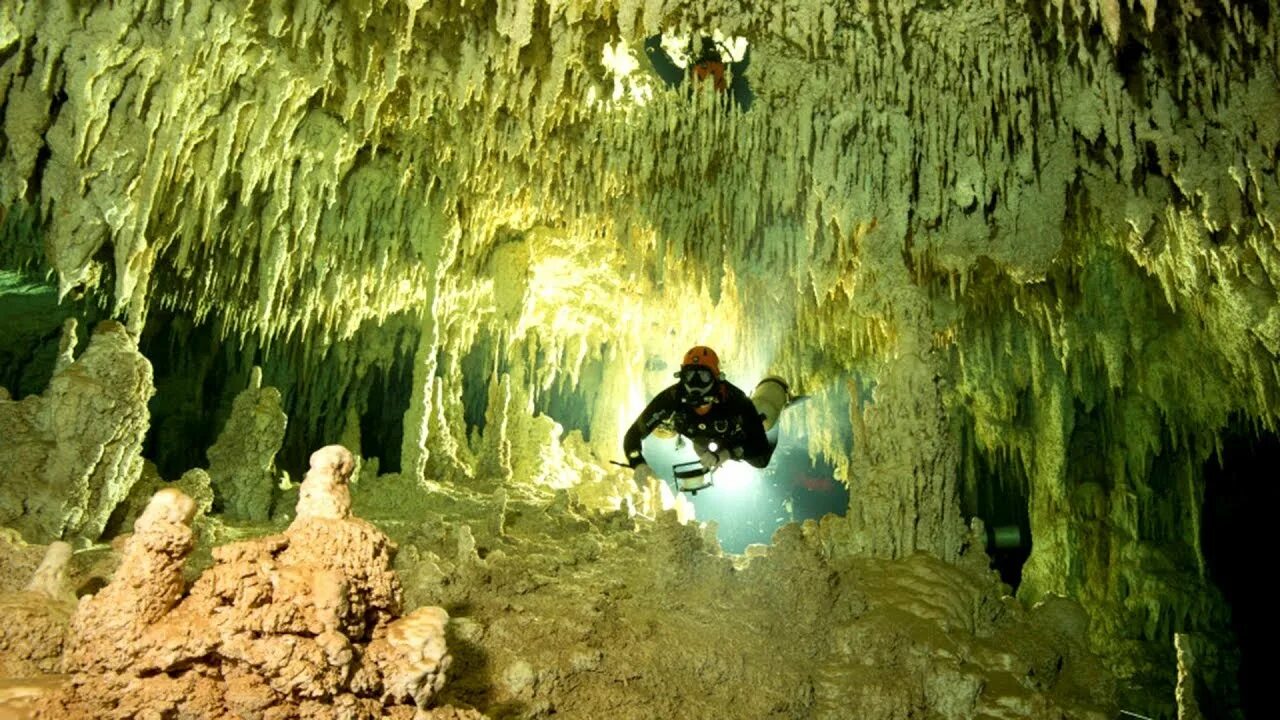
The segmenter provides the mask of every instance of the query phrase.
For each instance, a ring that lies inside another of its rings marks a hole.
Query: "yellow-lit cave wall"
[[[1275,436],[1280,405],[1280,179],[1280,30],[1270,3],[1192,2],[720,2],[246,2],[143,0],[74,3],[13,0],[0,7],[0,260],[6,269],[54,282],[58,298],[122,322],[104,335],[180,346],[197,331],[239,350],[235,381],[244,388],[256,363],[285,388],[291,431],[311,442],[355,445],[381,431],[361,419],[394,396],[396,428],[377,440],[394,445],[404,487],[534,479],[600,508],[618,502],[619,437],[689,344],[713,344],[740,383],[776,371],[815,394],[790,420],[851,491],[847,523],[828,540],[846,555],[892,561],[921,553],[956,564],[970,541],[962,500],[994,484],[1026,505],[1032,546],[1018,594],[1028,604],[1060,594],[1080,602],[1090,619],[1089,643],[1134,699],[1172,690],[1176,633],[1231,656],[1230,610],[1209,577],[1201,539],[1206,466],[1232,426]],[[750,110],[709,91],[668,90],[643,59],[646,37],[716,31],[750,42]],[[3,516],[40,543],[81,528],[96,538],[143,471],[132,441],[102,441],[119,454],[120,487],[93,495],[89,515],[31,520],[18,507]],[[573,407],[583,431],[560,441],[551,397]],[[1224,697],[1236,692],[1231,677],[1214,680]]]

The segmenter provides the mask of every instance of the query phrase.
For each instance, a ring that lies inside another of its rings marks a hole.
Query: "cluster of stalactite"
[[[1203,462],[1232,416],[1274,432],[1280,403],[1280,277],[1276,18],[1263,4],[1138,2],[772,3],[429,3],[124,2],[75,4],[19,1],[0,8],[0,259],[54,271],[63,296],[99,289],[136,334],[146,331],[149,309],[187,316],[249,346],[236,367],[325,368],[284,395],[302,425],[356,438],[378,374],[409,378],[399,458],[403,472],[476,472],[463,423],[468,404],[532,412],[568,392],[603,457],[686,344],[716,343],[741,382],[774,370],[817,392],[795,421],[851,486],[860,547],[890,557],[923,548],[953,558],[960,543],[960,459],[976,451],[1025,482],[1036,543],[1023,592],[1082,594],[1108,637],[1156,640],[1222,617],[1203,581],[1198,535]],[[668,90],[644,70],[622,76],[602,51],[658,34],[713,31],[749,39],[751,110],[707,90]],[[1166,561],[1184,569],[1191,590],[1143,584]],[[852,400],[867,393],[854,376],[879,378],[870,406]],[[609,99],[612,84],[653,91]]]

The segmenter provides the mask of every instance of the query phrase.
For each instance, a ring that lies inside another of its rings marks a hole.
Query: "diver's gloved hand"
[[[706,449],[699,452],[699,460],[705,470],[713,470],[719,467],[728,457],[722,458],[721,455],[722,452],[727,456],[727,452],[722,451],[719,452],[710,449]]]
[[[633,479],[638,489],[643,490],[648,488],[651,480],[656,478],[656,474],[646,463],[642,463],[633,469]]]

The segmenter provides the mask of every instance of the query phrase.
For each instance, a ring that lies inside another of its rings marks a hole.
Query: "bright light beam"
[[[758,491],[761,481],[761,474],[758,469],[744,462],[730,461],[714,471],[714,487],[719,490],[737,494],[747,494]]]

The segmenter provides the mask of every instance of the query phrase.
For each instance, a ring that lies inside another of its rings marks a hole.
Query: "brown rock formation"
[[[348,450],[331,445],[311,455],[311,468],[301,487],[297,518],[283,534],[229,544],[214,550],[215,564],[184,594],[181,565],[193,546],[193,501],[172,487],[158,492],[136,524],[116,578],[96,596],[83,600],[74,618],[66,666],[74,674],[68,687],[44,701],[37,716],[67,718],[181,717],[186,718],[396,718],[433,717],[423,710],[443,683],[450,661],[443,634],[448,615],[440,608],[424,607],[399,620],[402,589],[391,565],[395,544],[369,523],[351,516],[347,483],[353,462]]]
[[[72,552],[71,546],[63,541],[49,545],[43,560],[28,585],[23,591],[0,597],[0,678],[29,677],[59,671],[70,617],[75,608],[76,599],[67,580],[67,568]]]
[[[184,473],[178,480],[170,482],[161,477],[155,466],[150,463],[145,463],[142,475],[125,500],[115,511],[106,529],[106,535],[113,538],[118,533],[131,533],[135,522],[143,514],[151,499],[156,493],[165,488],[176,488],[192,499],[196,506],[193,520],[197,522],[211,510],[213,501],[213,493],[208,472],[201,468],[193,468]]]

